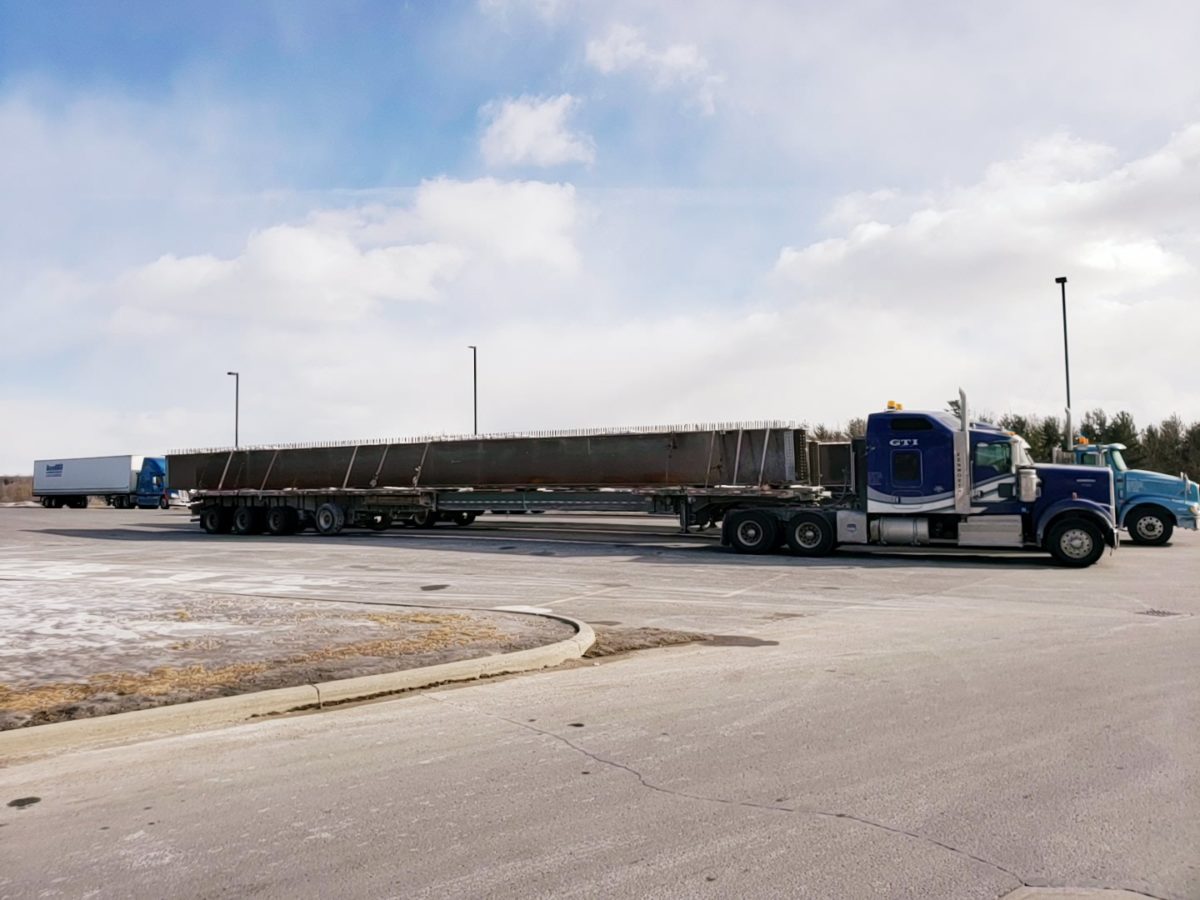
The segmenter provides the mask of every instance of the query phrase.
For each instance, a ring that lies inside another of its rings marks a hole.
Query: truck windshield
[[[1128,467],[1120,450],[1112,448],[1107,451],[1111,461],[1111,467],[1117,471],[1126,471]]]

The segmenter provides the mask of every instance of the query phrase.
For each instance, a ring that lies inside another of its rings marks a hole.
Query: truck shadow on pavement
[[[561,558],[631,557],[634,561],[662,565],[714,565],[765,568],[955,568],[1043,570],[1059,568],[1049,556],[1030,551],[927,550],[922,548],[866,549],[839,549],[825,557],[799,557],[786,549],[767,555],[742,555],[718,544],[717,534],[641,534],[633,541],[630,534],[564,534],[554,537],[496,529],[473,529],[470,533],[458,529],[367,531],[348,531],[336,536],[322,536],[309,532],[286,537],[267,536],[206,535],[190,524],[144,528],[72,529],[66,528],[26,529],[27,532],[83,540],[202,545],[230,549],[256,544],[284,545],[316,542],[321,548],[373,546],[382,549],[411,549],[430,552]]]

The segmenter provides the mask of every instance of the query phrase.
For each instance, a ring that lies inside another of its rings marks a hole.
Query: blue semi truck
[[[481,511],[641,512],[677,516],[683,530],[722,523],[722,543],[743,554],[771,553],[786,545],[798,556],[821,556],[842,545],[1009,548],[1047,551],[1064,566],[1088,567],[1118,543],[1113,474],[1106,468],[1072,465],[1035,465],[1023,438],[986,423],[970,422],[960,391],[961,417],[942,412],[907,412],[895,405],[869,416],[866,437],[849,443],[814,442],[803,428],[783,423],[752,423],[589,432],[418,438],[398,441],[180,451],[167,456],[173,486],[189,489],[199,524],[208,533],[287,535],[310,528],[328,536],[350,527],[384,530],[405,521],[429,528],[442,520],[468,526]]]
[[[1070,460],[1080,465],[1108,468],[1112,472],[1115,484],[1118,526],[1126,529],[1133,542],[1148,545],[1165,545],[1170,539],[1175,527],[1197,530],[1200,514],[1200,486],[1182,473],[1178,476],[1129,468],[1122,453],[1128,448],[1122,443],[1093,444],[1081,438],[1071,452]]]
[[[916,545],[1047,550],[1062,566],[1087,567],[1118,544],[1114,479],[1111,470],[1088,466],[1034,463],[1024,438],[989,423],[969,422],[965,396],[960,392],[960,417],[942,412],[912,412],[890,402],[888,410],[869,415],[865,438],[853,442],[854,491],[839,501],[807,507],[769,506],[732,511],[723,518],[723,540],[740,552],[763,553],[785,541],[795,554],[809,556],[824,555],[838,545]]]

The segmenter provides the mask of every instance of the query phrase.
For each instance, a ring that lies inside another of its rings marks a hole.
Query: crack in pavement
[[[647,789],[670,796],[704,802],[779,813],[796,814],[853,822],[894,835],[907,837],[945,850],[960,857],[985,865],[1014,879],[1022,887],[1053,887],[1052,885],[1028,882],[1015,872],[999,864],[929,836],[892,826],[854,814],[801,806],[785,806],[704,795],[668,788],[654,783],[633,767],[590,751],[560,734],[505,716],[473,708],[433,694],[422,694],[425,699],[454,708],[462,712],[482,716],[504,722],[533,733],[553,739],[597,763],[632,774]],[[1169,900],[1163,897],[1124,887],[1113,888],[1108,886],[1094,889],[1127,891],[1154,900]],[[1011,890],[999,896],[1006,896]]]

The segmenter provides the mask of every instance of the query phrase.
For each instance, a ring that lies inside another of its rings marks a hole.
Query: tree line
[[[1194,477],[1200,476],[1200,420],[1187,425],[1177,414],[1140,429],[1129,411],[1120,411],[1110,417],[1102,408],[1087,411],[1076,427],[1076,433],[1092,443],[1120,443],[1126,446],[1123,456],[1129,467],[1174,474],[1184,472]],[[1025,415],[1009,413],[998,417],[982,414],[972,419],[990,422],[1022,436],[1030,445],[1031,453],[1037,462],[1053,462],[1054,449],[1064,447],[1065,420],[1056,416]],[[865,435],[866,419],[851,419],[845,428],[833,429],[820,425],[811,432],[817,440],[844,440]],[[958,400],[951,400],[946,410],[958,416]]]

